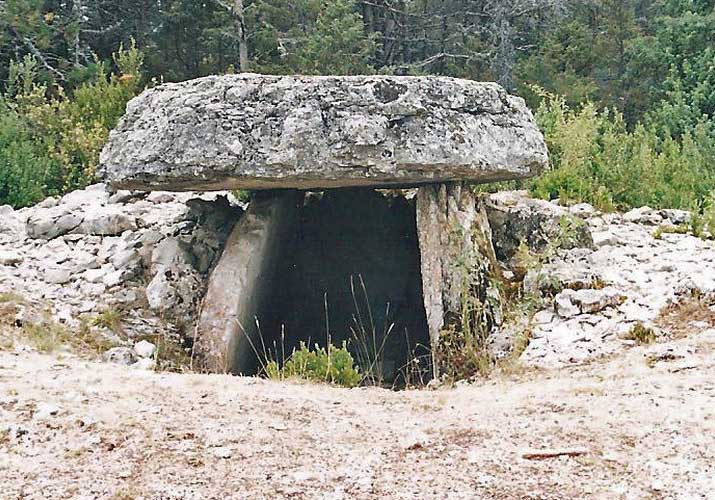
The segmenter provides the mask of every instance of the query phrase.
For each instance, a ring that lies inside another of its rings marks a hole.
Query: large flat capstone
[[[290,188],[301,189],[324,189],[349,186],[402,187],[459,180],[478,183],[535,176],[548,162],[545,142],[523,100],[509,95],[497,84],[438,77],[353,76],[349,77],[267,76],[246,74],[207,77],[181,83],[165,84],[146,91],[127,105],[127,112],[113,132],[101,156],[100,172],[117,188],[176,190],[262,189]]]

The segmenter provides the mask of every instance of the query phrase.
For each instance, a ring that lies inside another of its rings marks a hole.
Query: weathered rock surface
[[[243,211],[227,201],[227,193],[204,194],[184,193],[150,197],[140,193],[111,193],[105,185],[99,184],[69,194],[58,200],[51,198],[35,206],[18,210],[0,206],[0,293],[10,293],[25,300],[15,322],[18,326],[35,321],[27,315],[43,320],[45,311],[55,321],[76,330],[83,319],[90,323],[105,311],[112,310],[121,314],[121,335],[92,328],[115,344],[124,344],[130,350],[134,339],[159,336],[179,340],[181,334],[192,334],[196,307],[204,291],[207,274],[223,247],[223,243]]]
[[[490,280],[497,271],[497,263],[492,244],[492,236],[483,206],[468,187],[459,184],[443,185],[421,187],[417,195],[417,228],[421,253],[423,293],[434,363],[434,376],[440,375],[443,354],[440,347],[440,336],[451,330],[456,333],[468,330],[486,340],[495,326],[501,322],[501,307],[499,293]]]
[[[591,215],[591,211],[584,207],[579,207],[573,211],[544,200],[530,198],[526,191],[504,191],[485,197],[486,209],[494,238],[494,248],[499,259],[508,262],[516,255],[522,242],[530,252],[542,253],[550,243],[558,244],[559,248],[571,248],[592,247],[593,241],[589,228],[585,223],[580,223],[576,216]]]
[[[623,350],[624,337],[637,324],[657,328],[656,319],[670,305],[693,296],[712,297],[715,293],[715,243],[686,234],[663,234],[661,238],[653,237],[654,223],[680,224],[690,219],[687,212],[670,210],[658,211],[644,207],[625,214],[593,215],[586,220],[596,241],[595,249],[581,248],[560,251],[541,268],[530,271],[524,284],[533,294],[543,289],[546,295],[557,292],[553,303],[534,317],[530,342],[520,359],[527,364],[541,367],[560,366],[587,361]],[[697,331],[699,326],[692,324],[693,331]]]
[[[545,142],[523,100],[506,94],[499,85],[440,77],[406,77],[362,76],[344,77],[266,76],[245,74],[208,77],[181,83],[166,84],[147,91],[129,103],[126,112],[102,153],[100,169],[107,181],[117,187],[135,189],[192,190],[297,188],[308,189],[354,186],[407,186],[450,181],[486,182],[535,176],[548,162]],[[70,231],[77,221],[68,217],[60,226]]]
[[[227,241],[223,252],[211,276],[196,330],[195,348],[205,369],[211,372],[247,374],[255,370],[255,347],[261,345],[260,333],[256,325],[256,319],[269,298],[280,288],[277,273],[281,259],[287,250],[286,241],[290,239],[291,230],[295,230],[299,214],[298,206],[302,197],[297,191],[287,191],[277,194],[269,193],[265,196],[257,195],[244,216],[236,225]]]

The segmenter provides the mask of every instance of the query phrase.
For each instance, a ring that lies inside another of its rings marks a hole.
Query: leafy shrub
[[[651,344],[655,342],[657,338],[656,334],[653,329],[645,326],[641,323],[636,323],[627,333],[625,337],[626,340],[630,340],[642,345]]]
[[[353,358],[345,344],[340,348],[330,344],[327,350],[316,345],[312,351],[305,344],[301,343],[300,349],[294,352],[281,368],[277,361],[269,361],[265,367],[266,376],[275,380],[283,380],[289,378],[296,378],[318,382],[325,382],[347,387],[356,387],[361,381],[362,377],[355,366]]]
[[[46,194],[55,194],[47,187],[54,183],[59,171],[58,162],[50,158],[43,143],[35,140],[30,133],[26,125],[21,118],[0,101],[0,205],[9,204],[15,207],[24,207],[40,201]]]
[[[114,55],[114,61],[118,69],[117,73],[108,73],[104,62],[96,61],[94,79],[82,84],[69,94],[61,87],[50,88],[38,81],[37,62],[29,55],[20,62],[11,64],[8,89],[1,101],[2,118],[0,122],[0,165],[4,167],[0,171],[0,204],[7,203],[16,206],[27,206],[48,195],[59,194],[85,186],[93,181],[101,150],[108,138],[109,133],[124,112],[127,102],[141,90],[141,68],[143,57],[133,44],[129,49],[120,48]]]
[[[637,125],[633,130],[628,130],[620,113],[607,110],[598,111],[593,104],[587,103],[578,110],[571,109],[561,97],[537,89],[543,100],[535,116],[544,132],[551,156],[551,168],[532,183],[531,190],[534,195],[547,199],[559,198],[567,202],[588,202],[603,210],[624,209],[646,205],[657,208],[665,207],[691,209],[701,202],[715,186],[715,170],[712,166],[715,155],[715,135],[710,124],[703,122],[677,139],[656,130],[654,126]]]

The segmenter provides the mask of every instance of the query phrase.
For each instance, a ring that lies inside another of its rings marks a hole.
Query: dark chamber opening
[[[345,341],[354,357],[366,347],[374,352],[384,344],[381,369],[385,382],[404,384],[406,370],[415,370],[414,358],[418,358],[422,377],[429,373],[429,336],[423,301],[420,256],[414,200],[368,189],[349,189],[307,194],[293,240],[287,245],[278,269],[273,292],[259,316],[262,335],[271,351],[277,346],[280,361],[284,349],[287,356],[302,343],[326,347],[328,334],[333,345],[340,346]]]

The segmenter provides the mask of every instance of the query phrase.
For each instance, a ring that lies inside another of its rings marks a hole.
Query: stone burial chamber
[[[100,173],[115,189],[187,191],[248,189],[253,192],[247,211],[238,219],[209,278],[193,331],[194,353],[208,372],[256,373],[262,351],[276,349],[279,360],[302,342],[339,345],[344,341],[354,350],[356,335],[384,348],[383,372],[387,380],[398,378],[401,368],[415,356],[431,357],[431,375],[440,374],[439,344],[445,332],[458,332],[466,320],[490,329],[499,319],[497,293],[489,278],[497,271],[486,212],[469,184],[524,178],[540,173],[548,161],[544,140],[523,100],[506,94],[498,85],[442,77],[330,76],[267,76],[246,74],[209,77],[158,86],[132,100],[101,155]],[[483,303],[478,314],[464,312],[465,293]]]

